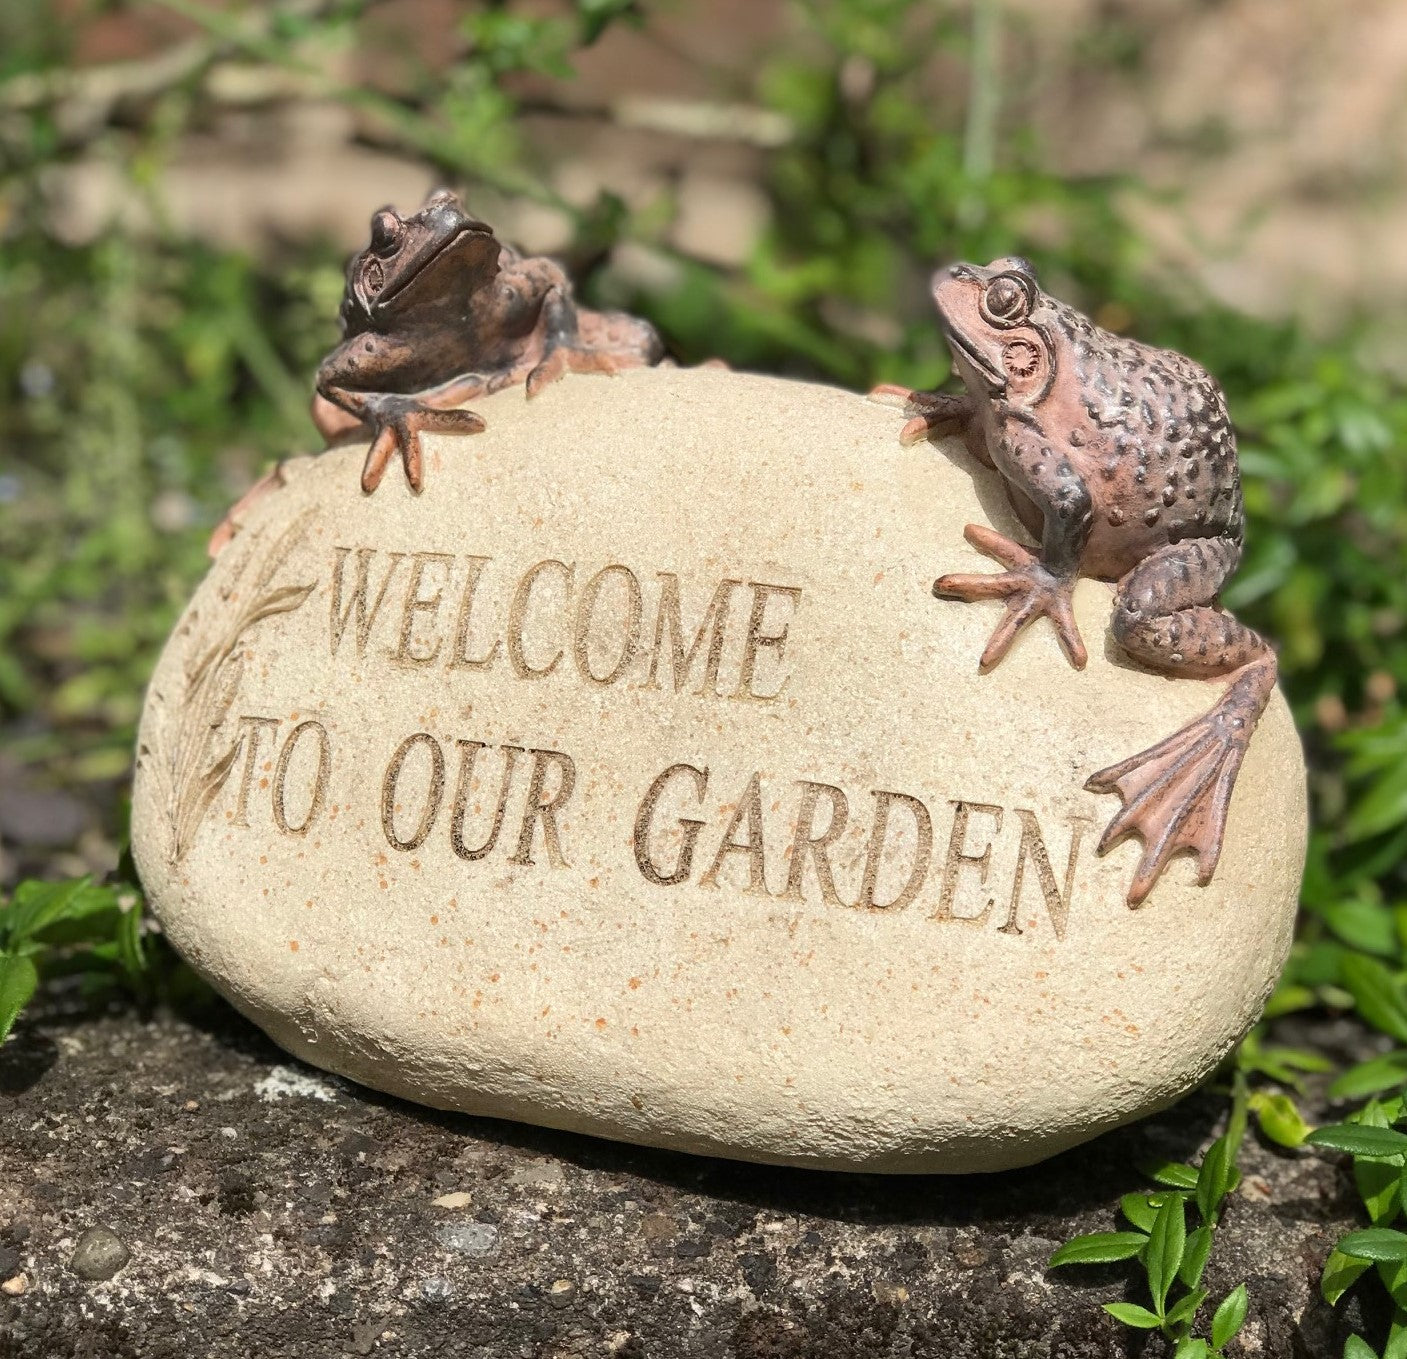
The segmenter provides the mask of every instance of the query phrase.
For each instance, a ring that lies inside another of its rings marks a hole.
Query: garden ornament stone
[[[685,1150],[777,1163],[890,1172],[993,1170],[1035,1161],[1170,1103],[1210,1073],[1261,1011],[1289,949],[1307,833],[1304,766],[1288,708],[1265,677],[1269,651],[1214,606],[1210,576],[1240,548],[1234,453],[1216,389],[1186,361],[1119,342],[1041,297],[1023,264],[945,274],[942,308],[968,396],[885,393],[915,414],[902,440],[883,404],[805,382],[640,363],[611,382],[568,375],[525,403],[515,386],[562,348],[545,332],[505,359],[471,422],[447,426],[419,386],[458,367],[415,368],[398,392],[381,374],[347,399],[368,418],[359,440],[284,465],[281,490],[250,503],[167,644],[145,700],[134,793],[133,851],[153,908],[170,940],[229,1000],[299,1058],[422,1103]],[[1122,791],[1147,848],[1096,839],[1103,789]],[[1008,600],[985,674],[973,663],[992,627],[986,610],[934,606],[935,559],[943,594]],[[1207,720],[1205,675],[1221,670],[1233,694]],[[995,588],[973,572],[985,550],[1008,564]],[[1122,646],[1083,652],[1112,614]],[[368,489],[398,452],[416,472]],[[466,273],[445,263],[443,281],[461,295]],[[1023,518],[1043,547],[1018,548]],[[1044,611],[1057,630],[1018,629]]]
[[[1130,906],[1142,903],[1171,855],[1188,848],[1197,856],[1199,883],[1210,881],[1221,851],[1231,795],[1255,727],[1275,686],[1278,664],[1268,643],[1218,603],[1218,593],[1242,557],[1244,515],[1234,433],[1219,386],[1204,369],[1182,355],[1115,335],[1041,291],[1029,262],[1009,257],[984,268],[961,263],[938,272],[932,285],[940,321],[966,392],[962,396],[883,387],[875,395],[904,403],[914,414],[901,435],[907,442],[942,433],[959,434],[975,457],[1001,474],[1014,511],[1040,544],[1034,551],[980,523],[965,527],[968,542],[1007,568],[998,574],[949,573],[933,583],[934,595],[966,601],[1004,599],[1005,611],[980,657],[985,670],[1000,662],[1025,624],[1047,616],[1071,665],[1083,670],[1088,657],[1070,605],[1074,582],[1082,575],[1118,582],[1110,630],[1128,657],[1160,673],[1200,678],[1230,677],[1228,689],[1212,709],[1151,748],[1090,775],[1086,788],[1119,795],[1125,805],[1100,837],[1101,854],[1130,834],[1142,836],[1145,849],[1127,895]]]

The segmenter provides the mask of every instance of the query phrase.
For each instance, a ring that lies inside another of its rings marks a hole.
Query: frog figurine
[[[388,206],[373,214],[369,245],[350,260],[341,310],[343,339],[318,367],[313,421],[329,445],[358,435],[371,437],[360,485],[368,494],[378,487],[391,461],[399,455],[411,488],[420,491],[424,478],[422,432],[478,433],[485,429],[485,419],[460,405],[521,381],[529,398],[569,371],[604,373],[661,362],[663,343],[650,324],[622,313],[597,312],[576,306],[566,272],[549,258],[526,257],[498,240],[489,226],[467,215],[452,192],[433,193],[419,211],[404,218]],[[229,541],[248,506],[284,480],[281,466],[265,476],[237,504],[211,538],[212,557]]]
[[[1269,644],[1218,604],[1218,593],[1242,557],[1244,514],[1235,439],[1221,390],[1207,372],[1186,357],[1110,333],[1042,291],[1029,262],[1005,257],[984,268],[961,263],[937,272],[932,285],[942,330],[965,390],[962,394],[916,392],[892,385],[875,389],[875,399],[904,406],[911,417],[899,436],[909,445],[933,436],[961,436],[974,456],[1001,474],[1017,517],[1041,544],[1034,551],[980,524],[966,527],[966,541],[1007,568],[998,574],[946,574],[934,582],[934,595],[964,601],[1005,599],[1005,610],[980,660],[984,671],[1000,662],[1023,626],[1043,615],[1050,619],[1065,654],[1077,669],[1088,659],[1072,611],[1072,589],[1080,574],[1116,582],[1112,636],[1133,659],[1164,674],[1231,680],[1211,711],[1153,747],[1089,777],[1088,790],[1121,796],[1123,804],[1098,843],[1101,854],[1132,833],[1143,838],[1144,851],[1126,898],[1131,907],[1143,902],[1169,858],[1182,849],[1196,853],[1199,883],[1210,882],[1220,852],[1231,794],[1252,733],[1277,681],[1277,661]]]

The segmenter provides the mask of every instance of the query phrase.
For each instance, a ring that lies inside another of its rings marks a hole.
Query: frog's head
[[[1049,388],[1056,367],[1050,328],[1042,322],[1051,305],[1038,286],[1032,265],[1018,256],[999,259],[985,268],[961,263],[938,270],[931,283],[941,325],[959,374],[970,393],[1025,407],[1037,405]]]
[[[348,333],[369,329],[383,332],[405,323],[410,317],[463,308],[468,298],[491,282],[497,274],[500,247],[490,227],[466,214],[453,194],[443,189],[431,195],[419,212],[403,218],[392,207],[383,208],[372,216],[370,244],[349,262],[342,314]]]

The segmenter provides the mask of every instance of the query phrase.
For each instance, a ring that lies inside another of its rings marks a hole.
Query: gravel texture
[[[221,1005],[191,1015],[69,1014],[52,1007],[26,1019],[0,1053],[0,1359],[409,1356],[666,1359],[1089,1359],[1166,1353],[1159,1339],[1138,1340],[1101,1312],[1098,1303],[1135,1294],[1127,1266],[1046,1272],[1050,1252],[1074,1232],[1115,1228],[1119,1195],[1146,1186],[1136,1166],[1151,1157],[1194,1155],[1215,1133],[1226,1104],[1211,1093],[1034,1169],[978,1178],[879,1178],[772,1169],[644,1150],[516,1125],[437,1113],[375,1095],[295,1063]],[[1244,1184],[1230,1205],[1206,1278],[1216,1297],[1244,1278],[1251,1288],[1251,1316],[1235,1355],[1337,1357],[1350,1326],[1374,1333],[1382,1321],[1352,1295],[1333,1313],[1317,1299],[1317,1275],[1333,1239],[1356,1215],[1349,1177],[1333,1161],[1247,1145]]]

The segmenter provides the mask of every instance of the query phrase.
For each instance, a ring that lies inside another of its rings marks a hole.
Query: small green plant
[[[150,962],[143,929],[143,903],[140,894],[128,884],[98,885],[86,878],[61,882],[23,881],[0,904],[0,1041],[4,1040],[43,979],[78,974],[89,992],[119,983],[140,996],[150,990]]]
[[[1227,1131],[1210,1146],[1198,1166],[1174,1161],[1150,1166],[1145,1172],[1160,1187],[1156,1192],[1125,1194],[1120,1207],[1132,1230],[1086,1234],[1072,1239],[1054,1253],[1048,1266],[1103,1264],[1134,1259],[1142,1269],[1151,1306],[1125,1300],[1104,1304],[1104,1310],[1124,1324],[1140,1330],[1158,1331],[1173,1344],[1174,1359],[1211,1359],[1222,1354],[1244,1324],[1249,1304],[1245,1283],[1230,1291],[1213,1310],[1206,1337],[1195,1335],[1198,1317],[1210,1295],[1201,1283],[1225,1200],[1242,1179],[1236,1161],[1246,1122],[1248,1098],[1243,1078],[1239,1078]],[[1197,1227],[1187,1231],[1188,1206],[1196,1209]]]

